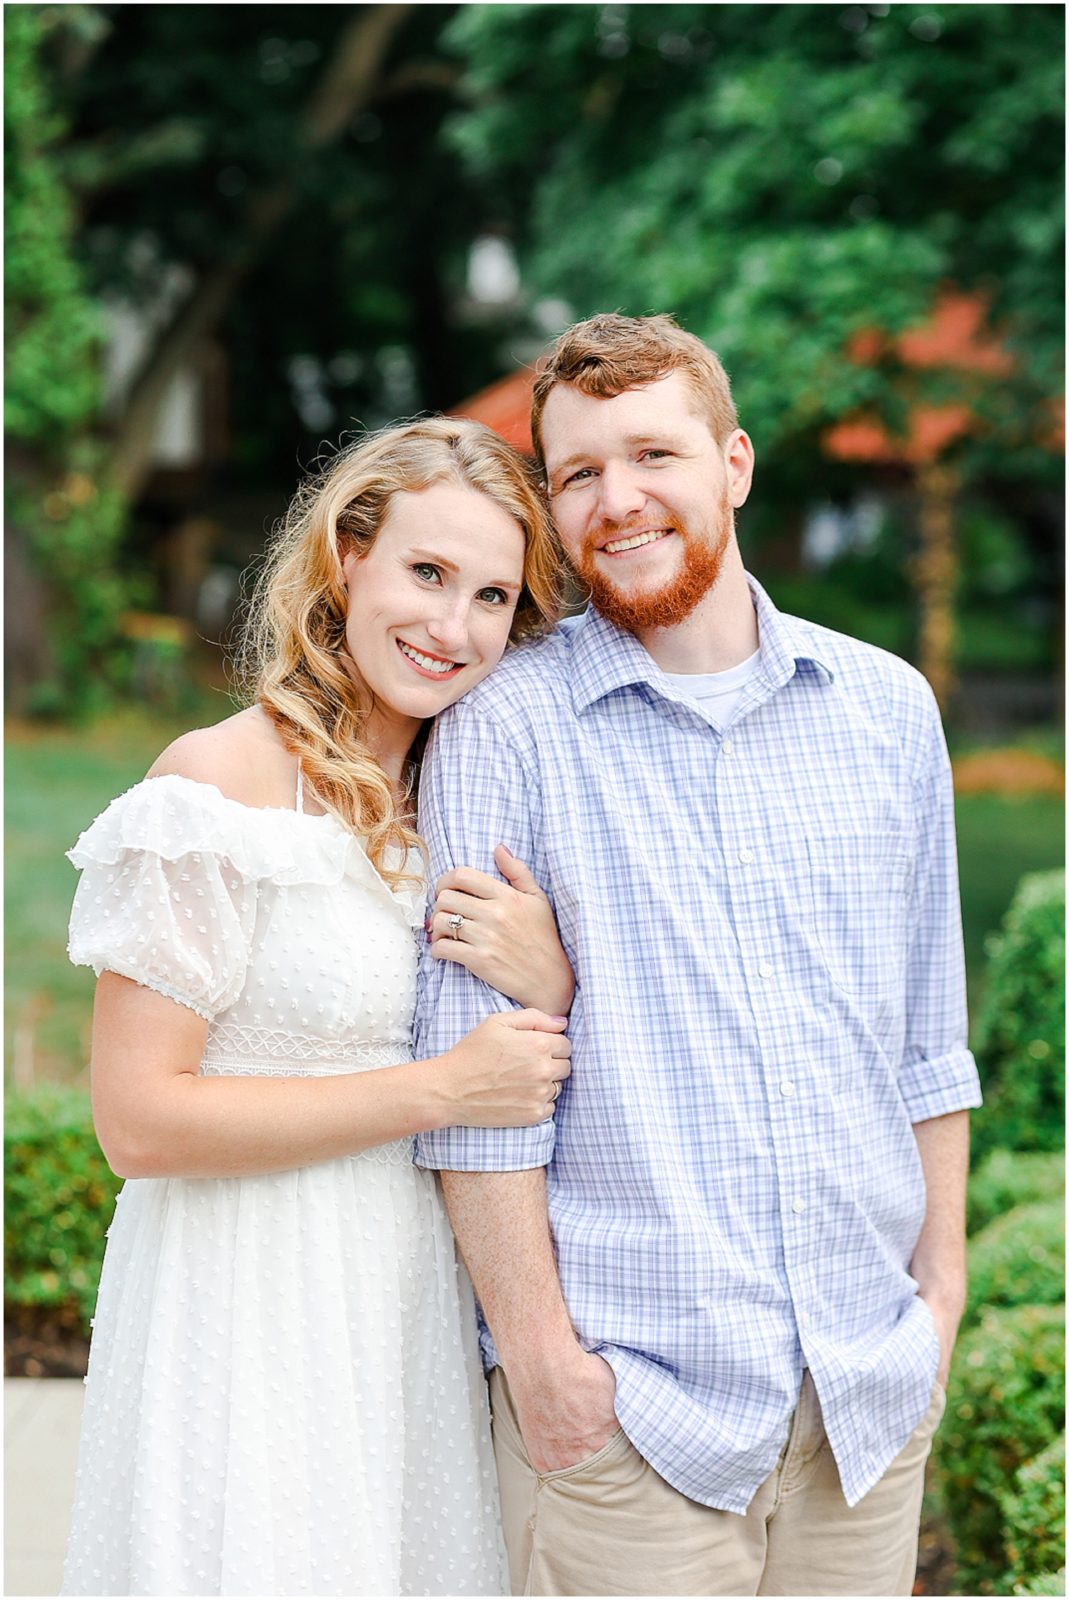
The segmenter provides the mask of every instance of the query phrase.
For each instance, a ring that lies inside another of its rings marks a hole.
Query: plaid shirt
[[[939,1353],[933,1322],[908,1268],[925,1213],[925,1185],[911,1124],[981,1103],[967,1036],[950,768],[935,702],[923,677],[894,656],[779,612],[751,579],[760,637],[760,667],[723,730],[687,702],[633,637],[591,612],[508,657],[488,680],[440,717],[424,768],[419,815],[435,875],[460,862],[493,872],[492,847],[502,841],[528,864],[551,898],[578,987],[570,1023],[574,1065],[553,1119],[531,1129],[448,1129],[419,1137],[416,1160],[432,1168],[502,1171],[547,1165],[549,1213],[566,1301],[581,1341],[615,1369],[617,1414],[632,1443],[667,1481],[698,1502],[741,1513],[777,1461],[808,1365],[850,1505],[877,1482],[928,1408]],[[438,1054],[506,1001],[458,965],[423,955],[416,1027],[419,1055]]]

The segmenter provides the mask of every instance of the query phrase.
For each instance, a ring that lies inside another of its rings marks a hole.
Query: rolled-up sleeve
[[[983,1103],[976,1065],[967,1043],[966,985],[956,847],[951,766],[934,697],[927,690],[925,751],[914,781],[918,841],[906,983],[906,1040],[899,1080],[900,1091],[911,1120],[916,1123]]]
[[[423,763],[418,816],[420,831],[428,846],[431,883],[452,866],[466,865],[496,875],[493,848],[501,842],[540,875],[532,815],[538,804],[538,787],[519,755],[493,718],[461,703],[447,710],[438,720]],[[417,1058],[426,1059],[443,1053],[493,1013],[517,1008],[514,1003],[454,962],[433,959],[425,938],[421,955],[414,1041]],[[468,1171],[513,1171],[543,1166],[553,1157],[555,1125],[552,1119],[531,1128],[483,1128],[453,1127],[420,1134],[416,1147],[416,1164],[429,1168]]]

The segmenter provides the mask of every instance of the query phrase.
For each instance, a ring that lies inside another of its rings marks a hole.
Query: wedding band
[[[448,917],[447,921],[453,939],[459,939],[461,929],[465,920],[462,914],[458,913],[453,913]]]
[[[562,1080],[554,1080],[554,1087],[551,1098],[552,1103],[556,1101],[560,1093]]]

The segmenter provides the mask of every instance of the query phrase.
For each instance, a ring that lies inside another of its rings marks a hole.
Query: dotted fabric
[[[472,1296],[432,1176],[412,1167],[408,1140],[351,1157],[253,1178],[127,1181],[109,1235],[95,1322],[64,1594],[87,1595],[498,1595],[507,1591]],[[391,894],[353,835],[335,817],[245,808],[210,786],[169,776],[143,782],[111,804],[69,854],[82,873],[71,920],[71,960],[121,973],[193,1008],[211,1023],[201,1072],[310,1075],[365,1070],[410,1059],[416,931],[423,919],[423,885]]]

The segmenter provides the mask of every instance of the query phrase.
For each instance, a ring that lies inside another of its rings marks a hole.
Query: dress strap
[[[296,797],[296,810],[298,814],[303,813],[303,776],[302,765],[298,757],[297,768]]]

